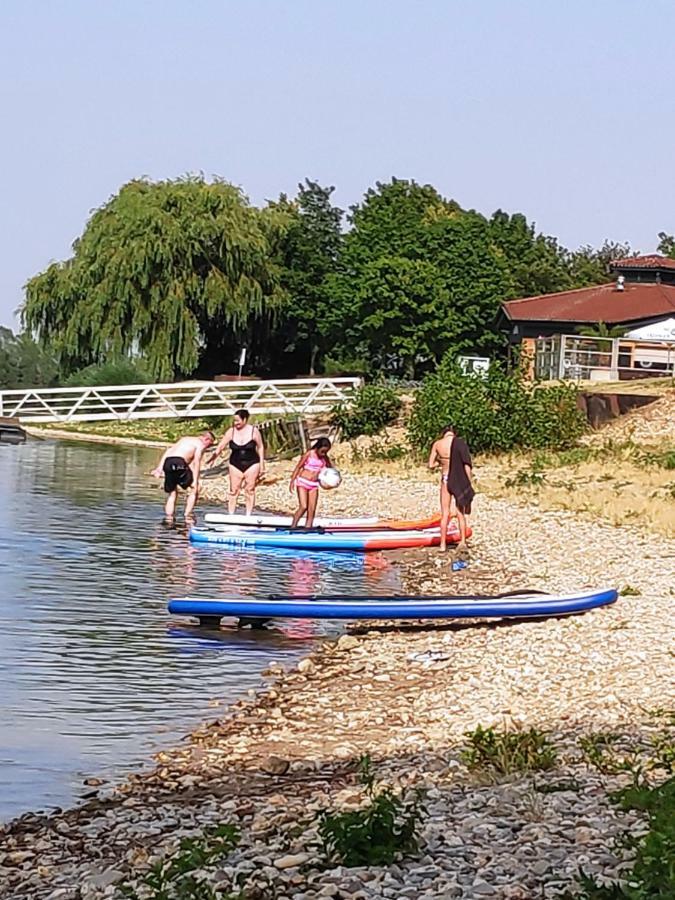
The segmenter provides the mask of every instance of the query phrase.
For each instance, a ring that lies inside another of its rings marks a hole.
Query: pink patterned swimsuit
[[[307,470],[317,473],[317,478],[313,480],[300,475],[296,478],[295,483],[296,487],[301,487],[307,490],[317,490],[319,486],[318,477],[318,473],[327,466],[326,460],[316,455],[315,451],[311,451],[303,467],[303,471]]]

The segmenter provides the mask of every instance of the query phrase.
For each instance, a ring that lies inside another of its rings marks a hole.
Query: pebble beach
[[[88,795],[78,807],[46,816],[31,813],[0,829],[0,898],[65,899],[115,897],[124,886],[138,889],[149,866],[174,852],[180,840],[213,825],[234,824],[240,833],[237,845],[224,859],[200,869],[197,876],[229,897],[311,900],[315,898],[554,898],[572,889],[580,870],[608,879],[619,879],[630,863],[629,852],[613,839],[628,829],[638,834],[644,826],[633,814],[620,813],[607,797],[622,776],[601,774],[586,764],[579,749],[579,736],[603,731],[646,743],[655,725],[650,710],[675,708],[675,542],[631,526],[617,527],[566,511],[546,511],[478,493],[467,569],[452,571],[452,552],[410,550],[397,556],[405,589],[411,593],[482,593],[530,588],[557,593],[607,585],[623,589],[617,604],[579,616],[541,621],[386,624],[353,628],[335,642],[326,643],[289,672],[273,666],[259,692],[207,722],[178,747],[157,757],[155,769],[115,786],[88,784]],[[365,753],[371,757],[377,783],[423,802],[420,851],[387,867],[346,868],[324,858],[316,826],[321,809],[353,809],[365,801],[355,764]],[[351,474],[338,491],[322,493],[320,511],[327,514],[424,517],[437,508],[438,481],[414,470],[410,476]],[[545,772],[499,776],[470,770],[463,755],[467,733],[480,726],[509,730],[535,728],[547,733],[557,752],[556,765]],[[290,509],[286,464],[272,471],[258,502],[268,509]],[[213,500],[225,496],[223,480],[207,479],[205,491]]]

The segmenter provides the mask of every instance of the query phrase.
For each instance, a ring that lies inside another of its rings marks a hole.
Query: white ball
[[[319,472],[319,483],[322,488],[327,489],[333,489],[338,487],[341,483],[342,477],[339,471],[334,468],[325,468]]]

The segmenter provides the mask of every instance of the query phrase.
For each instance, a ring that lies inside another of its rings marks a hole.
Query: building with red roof
[[[650,324],[667,317],[675,316],[675,259],[654,254],[613,261],[610,268],[615,277],[612,282],[585,288],[508,301],[502,304],[501,319],[510,334],[511,343],[518,343],[523,340],[560,334],[575,334],[579,328],[603,322],[609,327],[624,326],[628,329]]]

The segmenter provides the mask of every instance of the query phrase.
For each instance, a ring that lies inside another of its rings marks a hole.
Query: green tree
[[[329,278],[337,271],[343,237],[341,228],[344,212],[330,202],[335,187],[324,187],[307,178],[304,184],[299,184],[297,198],[291,203],[282,195],[278,204],[288,214],[288,226],[281,242],[282,268],[281,281],[289,297],[273,337],[277,358],[280,350],[298,371],[308,370],[311,375],[315,374],[317,364],[328,348],[327,337],[327,312],[331,302]]]
[[[627,243],[619,243],[606,240],[600,248],[594,248],[590,245],[586,245],[569,254],[568,261],[571,288],[579,288],[597,284],[608,283],[612,278],[610,264],[615,261],[635,255]]]
[[[28,281],[22,321],[56,355],[65,374],[93,364],[110,363],[129,356],[142,356],[154,378],[162,380],[194,372],[201,363],[201,370],[222,371],[255,323],[268,320],[284,299],[274,252],[287,223],[280,210],[256,210],[239,189],[217,178],[210,183],[192,176],[173,181],[132,180],[90,218],[81,237],[73,244],[73,257],[55,265]]]
[[[577,330],[578,334],[589,337],[600,338],[618,338],[623,336],[626,332],[626,328],[622,326],[616,326],[610,327],[601,320],[594,325],[579,327]]]
[[[495,245],[503,254],[510,272],[516,297],[525,297],[565,290],[571,286],[565,251],[555,238],[537,233],[534,224],[529,223],[524,215],[519,213],[510,214],[498,209],[489,220],[489,231]]]
[[[671,258],[675,258],[675,236],[672,235],[665,232],[659,232],[658,236],[659,240],[659,243],[657,247],[657,252]]]
[[[368,358],[374,367],[414,377],[437,363],[450,346],[457,352],[490,352],[502,342],[494,324],[500,301],[513,295],[513,283],[502,252],[493,243],[487,221],[476,213],[462,211],[455,202],[443,199],[432,187],[394,179],[367,192],[361,205],[352,209],[352,228],[345,239],[341,270],[332,283],[331,330],[334,344],[342,356]]]
[[[23,333],[16,335],[8,328],[0,327],[0,388],[15,389],[50,386],[56,384],[58,373],[57,364],[53,357],[38,345],[29,334]]]

